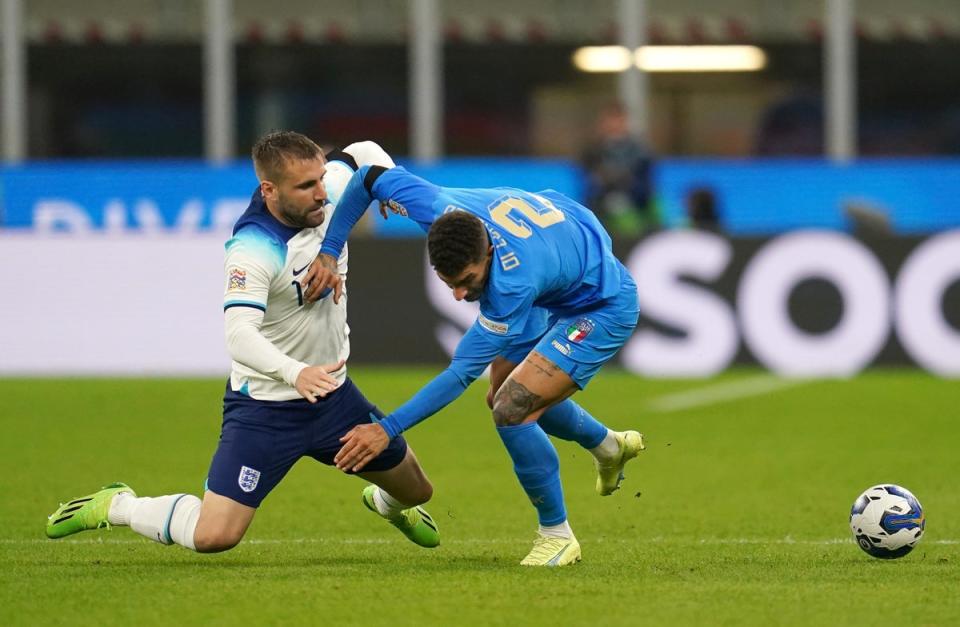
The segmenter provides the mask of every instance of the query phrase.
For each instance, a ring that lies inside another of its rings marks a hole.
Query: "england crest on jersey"
[[[242,465],[238,479],[239,487],[245,492],[252,492],[257,486],[261,474],[260,471],[250,468]]]

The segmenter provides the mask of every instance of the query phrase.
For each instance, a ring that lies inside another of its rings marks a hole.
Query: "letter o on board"
[[[756,358],[776,373],[789,376],[849,376],[868,365],[883,346],[890,331],[889,285],[885,271],[873,254],[859,242],[843,234],[824,231],[799,231],[772,240],[752,258],[741,279],[737,296],[740,324],[745,342]],[[831,282],[842,295],[843,311],[840,321],[830,330],[821,334],[811,334],[797,328],[789,316],[788,301],[791,292],[799,282],[812,278],[820,278]]]
[[[960,333],[949,325],[943,315],[942,298],[947,288],[960,277],[960,230],[954,230],[933,237],[921,243],[911,254],[902,267],[897,278],[895,300],[895,322],[898,337],[906,350],[918,364],[942,376],[960,376]]]

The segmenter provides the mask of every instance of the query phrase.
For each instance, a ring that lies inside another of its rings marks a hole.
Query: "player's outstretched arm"
[[[480,375],[502,348],[504,344],[494,341],[485,335],[476,322],[460,342],[450,366],[428,383],[409,400],[377,424],[358,425],[341,439],[343,445],[335,457],[335,464],[342,470],[359,471],[388,445],[390,440],[438,412],[459,397],[468,386]]]
[[[334,258],[338,259],[352,229],[360,219],[373,199],[364,179],[370,171],[381,172],[385,169],[381,166],[362,166],[352,175],[345,188],[321,245],[320,253],[327,254]]]
[[[391,211],[404,215],[418,223],[426,231],[435,219],[433,204],[441,188],[408,172],[402,167],[386,168],[382,166],[360,166],[352,176],[345,188],[324,238],[320,251],[338,259],[350,232],[374,199],[387,204]]]
[[[326,259],[319,255],[300,281],[304,289],[303,295],[306,302],[315,302],[333,291],[334,302],[338,304],[342,289],[343,277],[339,274],[337,260],[332,256]],[[374,141],[361,141],[349,145],[341,151],[333,151],[327,155],[328,160],[343,161],[355,171],[364,166],[374,165],[389,169],[395,167],[395,163],[388,153]],[[339,189],[341,179],[325,182],[331,197],[342,198],[351,177]],[[381,214],[385,213],[381,202]],[[335,204],[342,204],[342,199]],[[335,212],[334,217],[340,214]]]

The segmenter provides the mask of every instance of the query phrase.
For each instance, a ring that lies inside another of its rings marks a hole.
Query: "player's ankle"
[[[591,453],[599,462],[614,461],[621,450],[614,431],[607,429],[607,433],[603,440],[596,447],[589,449]]]
[[[385,518],[393,520],[401,516],[403,510],[407,508],[406,504],[401,503],[380,487],[377,487],[373,494],[373,504],[379,514]]]
[[[539,526],[538,533],[543,536],[570,539],[574,537],[572,530],[568,522],[566,520],[559,524],[546,526],[542,525]]]
[[[127,492],[120,492],[112,497],[108,512],[107,518],[110,525],[123,526],[129,526],[130,522],[130,514],[137,498]]]

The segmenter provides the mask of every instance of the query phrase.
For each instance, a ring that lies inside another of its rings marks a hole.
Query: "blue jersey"
[[[410,401],[383,422],[391,437],[455,399],[522,330],[533,308],[539,307],[564,316],[590,310],[620,292],[627,271],[613,255],[610,239],[591,210],[552,190],[534,193],[511,188],[470,189],[439,187],[398,167],[386,170],[368,185],[369,168],[361,168],[348,184],[320,251],[337,256],[348,233],[373,198],[387,203],[391,210],[411,218],[427,231],[437,216],[450,211],[467,211],[483,221],[494,249],[489,278],[479,300],[480,315],[461,341],[449,368]],[[434,395],[417,404],[418,397]]]

